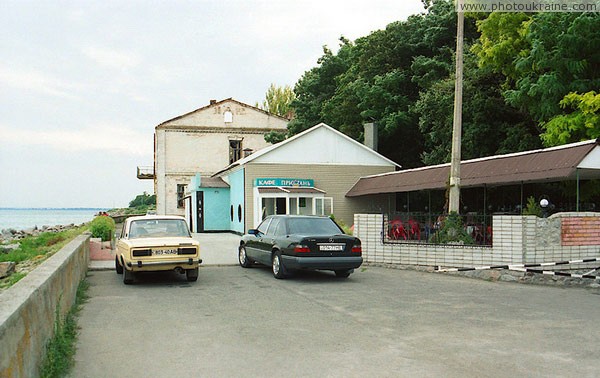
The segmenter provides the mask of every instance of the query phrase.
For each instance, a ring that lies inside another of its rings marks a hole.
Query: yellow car
[[[199,254],[200,249],[199,242],[191,237],[186,221],[183,217],[171,216],[146,215],[127,218],[124,222],[120,237],[116,244],[115,269],[118,274],[123,274],[123,283],[128,284],[133,283],[135,273],[143,271],[167,271],[174,270],[180,273],[185,273],[188,281],[193,282],[198,278],[199,265],[202,261]]]

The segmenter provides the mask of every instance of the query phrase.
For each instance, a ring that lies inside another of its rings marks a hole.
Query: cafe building
[[[244,234],[248,229],[255,228],[267,216],[275,214],[334,216],[336,220],[351,227],[355,213],[366,212],[384,213],[396,208],[395,197],[386,194],[355,198],[347,197],[346,193],[364,176],[381,174],[395,171],[400,166],[369,147],[356,141],[326,124],[322,123],[279,143],[266,147],[230,164],[208,178],[198,176],[192,180],[189,186],[189,199],[186,203],[186,213],[193,232],[206,232],[229,231]]]

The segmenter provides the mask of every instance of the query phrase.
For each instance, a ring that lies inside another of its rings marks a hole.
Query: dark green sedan
[[[284,278],[290,273],[297,270],[329,270],[335,272],[336,276],[346,278],[363,263],[362,255],[361,242],[358,238],[344,234],[343,230],[329,217],[284,215],[275,215],[267,217],[256,229],[249,230],[247,234],[243,236],[240,242],[238,257],[240,266],[246,268],[251,267],[255,262],[272,267],[273,275],[279,279]]]

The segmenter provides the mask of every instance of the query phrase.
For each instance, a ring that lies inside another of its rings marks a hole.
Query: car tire
[[[352,270],[336,270],[335,273],[336,277],[341,278],[348,278],[349,276],[352,272]]]
[[[134,272],[123,268],[123,283],[127,285],[133,284],[134,280]]]
[[[239,265],[244,268],[248,268],[252,266],[252,262],[248,257],[247,255],[245,246],[241,245],[239,248],[238,253],[238,257]]]
[[[198,278],[199,274],[199,268],[195,268],[193,269],[187,269],[186,272],[186,277],[188,282],[196,282]]]
[[[272,259],[272,270],[274,277],[278,279],[282,279],[286,277],[286,270],[281,257],[281,253],[278,251],[273,254]]]
[[[117,274],[123,274],[123,268],[119,262],[118,257],[119,256],[115,256],[115,269]]]

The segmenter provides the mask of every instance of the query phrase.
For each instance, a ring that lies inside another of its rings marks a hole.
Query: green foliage
[[[111,240],[115,229],[115,222],[111,217],[107,216],[96,216],[90,224],[90,230],[92,237],[97,238],[101,238],[103,242]]]
[[[533,196],[529,196],[527,200],[527,204],[525,209],[522,212],[523,215],[534,215],[540,217],[544,216],[543,215],[543,210],[539,204]]]
[[[75,303],[63,321],[59,315],[60,311],[60,307],[56,308],[55,331],[53,338],[48,343],[46,347],[46,355],[40,369],[40,376],[43,378],[65,377],[73,365],[76,349],[77,329],[77,317],[83,305],[89,297],[87,291],[89,287],[89,283],[84,279],[78,286]]]
[[[435,234],[435,242],[442,244],[447,244],[451,243],[456,244],[472,245],[475,244],[473,238],[467,232],[462,222],[462,219],[458,213],[454,212],[451,212],[445,219],[442,227],[439,232]]]
[[[545,130],[541,137],[545,145],[552,146],[585,140],[594,139],[600,137],[600,96],[594,90],[583,94],[570,93],[564,97],[560,104],[563,109],[572,109],[571,113],[556,116],[543,126]]]
[[[272,114],[278,115],[286,118],[290,118],[292,112],[291,103],[296,98],[293,90],[288,84],[282,87],[271,84],[265,95],[265,99],[260,107],[258,104],[256,106]]]
[[[27,237],[19,240],[20,247],[8,253],[0,254],[0,262],[12,261],[18,263],[28,260],[35,259],[42,259],[54,253],[64,246],[68,242],[80,234],[88,228],[86,227],[81,227],[55,233],[51,232],[40,233],[40,235]]]
[[[478,56],[480,65],[492,69],[494,72],[503,74],[506,78],[514,80],[518,78],[514,62],[521,56],[526,55],[531,46],[526,38],[527,31],[531,20],[531,16],[524,13],[509,13],[493,12],[487,17],[481,20],[477,21],[478,30],[481,34],[477,43],[472,46],[471,51]]]
[[[87,225],[59,232],[58,233],[50,232],[43,233],[37,236],[32,236],[19,240],[19,248],[6,253],[0,254],[0,262],[12,261],[18,264],[27,261],[32,261],[36,264],[43,262],[47,258],[56,252],[73,239],[88,229]],[[11,286],[27,275],[25,272],[16,272],[7,277],[0,279],[0,288],[6,288]]]
[[[544,142],[551,144],[596,137],[597,112],[580,107],[591,105],[588,93],[600,89],[600,48],[600,14],[596,13],[495,13],[467,15],[465,22],[465,38],[463,100],[463,159],[535,149],[543,146],[540,136],[544,131]],[[337,54],[325,46],[316,66],[303,74],[294,87],[296,98],[292,103],[295,117],[288,125],[288,136],[296,134],[322,121],[361,142],[364,137],[363,123],[375,121],[379,127],[379,152],[406,168],[447,162],[450,156],[454,94],[454,74],[456,39],[456,13],[451,0],[424,0],[426,13],[412,16],[405,21],[392,22],[385,28],[353,41],[341,37]],[[270,141],[282,141],[282,135],[272,135]],[[568,93],[581,94],[579,99]]]
[[[267,132],[264,136],[265,141],[269,143],[274,144],[278,143],[286,139],[286,133],[284,133],[273,131]]]
[[[151,205],[156,205],[156,195],[150,195],[146,192],[142,192],[144,193],[136,196],[135,199],[130,202],[129,205],[130,208],[145,207],[143,206],[147,207]]]
[[[13,285],[19,281],[27,275],[26,273],[22,272],[16,272],[11,274],[3,279],[0,280],[0,289],[4,289],[9,287]]]

